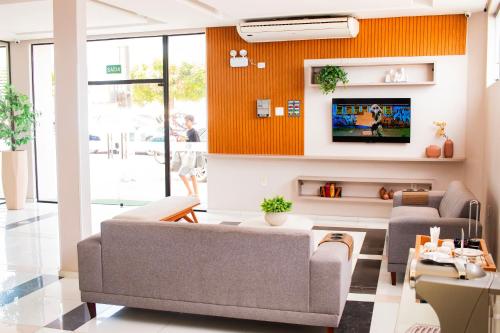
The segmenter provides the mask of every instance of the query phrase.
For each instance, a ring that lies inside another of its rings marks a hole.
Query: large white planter
[[[24,209],[27,194],[28,178],[28,172],[27,151],[4,151],[2,154],[2,177],[4,196],[5,194],[6,205],[8,209]]]
[[[288,216],[286,212],[281,212],[283,213],[265,213],[264,218],[267,223],[272,226],[279,226],[283,225],[286,221]]]

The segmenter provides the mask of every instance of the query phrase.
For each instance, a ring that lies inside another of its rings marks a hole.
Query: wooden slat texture
[[[237,154],[303,155],[304,151],[304,112],[320,112],[324,110],[304,110],[304,76],[303,59],[389,57],[412,56],[465,55],[467,22],[465,15],[446,15],[442,16],[408,17],[360,20],[360,33],[355,39],[316,40],[268,43],[247,43],[238,36],[235,27],[207,28],[207,44],[208,97],[209,127],[209,153]],[[266,62],[266,69],[261,70],[252,65],[247,68],[229,68],[229,53],[231,49],[247,49],[251,60]],[[274,117],[274,107],[283,106],[286,112],[287,100],[296,99],[301,101],[301,118]],[[256,114],[256,102],[258,98],[270,98],[273,117],[266,119],[257,119]]]

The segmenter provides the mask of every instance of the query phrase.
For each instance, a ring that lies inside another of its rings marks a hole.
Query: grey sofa
[[[95,303],[101,303],[177,312],[327,327],[330,333],[338,326],[345,304],[351,281],[351,262],[348,258],[348,247],[340,243],[324,243],[314,251],[313,239],[311,231],[264,228],[247,228],[235,226],[110,220],[101,223],[101,233],[81,241],[78,245],[79,277],[82,301],[88,303],[91,315],[95,317]]]
[[[440,238],[457,238],[461,236],[461,229],[463,228],[467,238],[468,227],[469,207],[470,200],[477,200],[472,193],[459,181],[454,181],[449,184],[447,191],[429,191],[429,198],[427,206],[404,206],[402,202],[402,192],[396,192],[394,198],[394,202],[388,229],[388,270],[391,274],[392,285],[396,285],[396,272],[405,272],[408,257],[409,249],[415,246],[416,235],[420,234],[425,235],[429,235],[430,231],[430,227],[436,226],[440,227]],[[479,226],[479,237],[481,234],[481,226]],[[475,206],[472,217],[475,218]],[[474,237],[474,227],[471,232]]]

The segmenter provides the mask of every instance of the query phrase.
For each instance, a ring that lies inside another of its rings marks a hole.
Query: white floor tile
[[[172,315],[168,313],[157,311],[151,311],[139,309],[123,308],[117,311],[114,309],[107,311],[93,319],[77,329],[76,332],[97,333],[114,333],[118,332],[123,333],[153,333],[160,332],[168,323]],[[110,313],[112,314],[106,317],[106,313]]]
[[[44,326],[50,323],[65,313],[66,313],[80,305],[82,301],[74,300],[61,300],[54,298],[43,297],[43,293],[34,292],[14,302],[0,308],[0,322],[14,324],[38,326]]]
[[[61,330],[50,328],[45,328],[45,327],[36,331],[35,333],[59,333],[72,332],[70,331],[65,330]]]
[[[13,324],[1,323],[0,321],[0,332],[3,333],[34,333],[40,328],[36,326],[21,325]]]
[[[384,333],[393,332],[396,324],[399,305],[398,303],[389,303],[381,302],[383,303],[375,302],[372,319],[370,333]]]

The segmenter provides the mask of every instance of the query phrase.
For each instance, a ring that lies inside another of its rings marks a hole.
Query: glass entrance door
[[[89,143],[92,199],[94,203],[134,205],[141,205],[165,196],[165,166],[157,157],[165,154],[164,106],[163,37],[142,38],[92,42],[88,44],[89,64]]]
[[[111,204],[138,205],[170,195],[190,195],[181,177],[180,169],[187,166],[187,179],[192,186],[192,175],[196,181],[198,194],[202,202],[206,204],[207,170],[206,166],[207,134],[205,48],[205,34],[192,35],[148,37],[94,41],[88,42],[88,76],[89,150],[91,181],[91,198],[94,203]],[[54,86],[53,45],[49,44],[33,45],[33,92],[35,108],[39,113],[36,130],[37,197],[39,201],[57,202],[54,111]],[[190,126],[185,119],[192,119]],[[168,63],[168,71],[163,71]],[[176,160],[181,162],[175,167]]]

